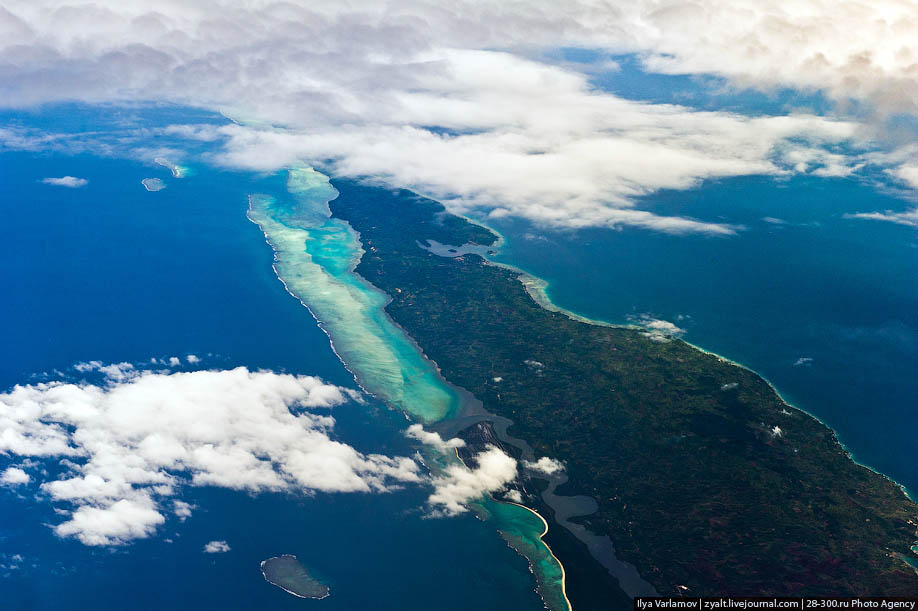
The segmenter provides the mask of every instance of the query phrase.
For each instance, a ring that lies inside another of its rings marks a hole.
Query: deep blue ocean
[[[248,192],[284,189],[284,177],[260,177],[200,168],[196,175],[176,181],[165,167],[110,158],[6,152],[0,154],[0,347],[0,388],[33,381],[32,375],[67,368],[80,361],[133,362],[190,353],[202,356],[201,368],[227,368],[239,365],[320,376],[334,383],[356,387],[306,309],[286,293],[271,268],[273,253],[258,228],[245,217]],[[365,609],[542,609],[526,561],[509,548],[492,527],[469,514],[455,519],[423,519],[419,510],[430,491],[416,486],[390,494],[249,495],[220,489],[187,487],[181,498],[199,507],[184,524],[171,517],[154,538],[113,549],[89,548],[74,540],[59,540],[48,527],[62,520],[32,484],[27,491],[0,488],[0,564],[11,564],[12,555],[23,556],[17,570],[0,570],[0,606],[3,610],[76,609]],[[408,456],[413,450],[402,434],[405,418],[373,402],[335,408],[336,437],[364,451]],[[331,597],[321,601],[298,599],[265,582],[259,570],[260,560],[286,553],[295,554],[331,587]],[[67,175],[89,179],[85,188],[69,189],[40,184],[41,178]],[[202,554],[202,546],[210,540],[226,540],[232,551],[222,554]],[[140,180],[159,176],[169,185],[162,192],[146,192]],[[14,459],[0,456],[0,470]]]

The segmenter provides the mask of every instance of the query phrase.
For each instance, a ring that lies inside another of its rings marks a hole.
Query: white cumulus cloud
[[[517,461],[498,448],[492,447],[477,454],[474,459],[476,465],[473,469],[463,464],[454,464],[447,467],[444,474],[434,477],[432,481],[435,489],[428,499],[428,503],[432,508],[435,515],[455,515],[468,511],[467,504],[485,495],[502,491],[517,477]]]
[[[173,500],[173,513],[183,522],[192,515],[192,510],[196,508],[196,506],[180,500]]]
[[[459,438],[452,438],[446,441],[436,432],[425,431],[421,424],[412,424],[405,431],[406,436],[417,440],[424,444],[429,445],[434,447],[442,453],[447,454],[451,453],[456,449],[466,446],[465,441]]]
[[[134,539],[148,537],[155,533],[157,527],[165,521],[164,516],[157,510],[151,496],[140,493],[133,499],[123,498],[104,503],[100,506],[88,505],[80,505],[72,512],[69,520],[55,527],[55,532],[62,537],[76,537],[86,545],[109,545],[121,543]]]
[[[683,334],[685,330],[679,327],[672,322],[656,318],[646,314],[633,318],[636,323],[645,329],[644,335],[653,341],[660,342],[664,342],[668,341],[673,337]]]
[[[529,461],[524,461],[524,467],[535,472],[550,476],[560,472],[564,470],[564,464],[556,459],[544,456],[533,462]]]
[[[203,552],[208,554],[219,553],[225,553],[231,550],[230,546],[228,545],[226,541],[221,541],[215,540],[207,543],[203,548]]]
[[[85,367],[111,374],[104,384],[53,382],[18,386],[0,395],[0,452],[20,456],[66,458],[71,468],[40,487],[50,499],[70,505],[69,519],[54,528],[60,536],[75,536],[87,545],[111,545],[150,535],[164,520],[162,504],[174,500],[183,485],[209,485],[253,492],[271,490],[342,492],[386,491],[405,482],[421,482],[418,465],[411,458],[366,454],[331,438],[335,420],[329,415],[305,411],[301,408],[329,407],[360,397],[356,392],[324,383],[318,378],[236,368],[231,370],[161,373],[92,363]],[[177,516],[186,518],[192,507],[178,501],[172,505]]]
[[[22,469],[17,467],[8,467],[0,476],[0,484],[10,486],[16,486],[29,483],[31,479],[30,475]]]

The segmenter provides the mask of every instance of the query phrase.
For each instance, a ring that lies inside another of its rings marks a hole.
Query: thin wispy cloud
[[[918,227],[918,208],[899,212],[889,210],[881,212],[872,212],[856,213],[845,215],[847,218],[883,221],[914,227]]]
[[[52,177],[44,178],[41,182],[47,185],[71,188],[80,188],[86,186],[89,182],[87,179],[70,176],[64,176],[62,177]]]

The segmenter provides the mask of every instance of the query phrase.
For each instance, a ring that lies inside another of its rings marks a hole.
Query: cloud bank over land
[[[535,461],[524,461],[524,466],[531,471],[542,474],[547,476],[551,476],[561,472],[564,470],[564,464],[557,460],[546,456],[544,456]]]
[[[40,484],[40,491],[53,502],[65,506],[68,519],[54,527],[59,536],[74,536],[87,545],[111,545],[149,536],[165,521],[163,505],[170,504],[179,518],[189,516],[192,506],[175,500],[183,486],[216,486],[252,492],[286,490],[306,492],[378,492],[422,481],[418,465],[411,458],[364,454],[330,437],[335,423],[333,417],[300,409],[333,407],[358,396],[354,391],[330,385],[314,377],[249,371],[241,367],[233,370],[159,373],[122,366],[103,386],[57,382],[20,386],[0,395],[0,453],[26,457],[58,458],[65,469]],[[29,474],[13,467],[4,472],[3,482],[27,484]]]
[[[741,0],[737,2],[700,0],[692,2],[639,2],[629,11],[631,22],[636,24],[641,16],[649,19],[635,31],[636,44],[649,52],[644,62],[649,70],[674,74],[712,73],[728,77],[736,86],[762,89],[784,87],[820,92],[840,103],[856,100],[866,103],[872,111],[884,114],[915,113],[918,109],[918,4],[910,0],[877,0],[868,3],[824,0]]]
[[[648,69],[667,73],[718,74],[737,86],[818,91],[842,104],[853,98],[881,113],[911,112],[915,103],[918,12],[913,2],[880,1],[869,5],[815,1],[713,2],[505,2],[351,2],[346,5],[306,2],[159,1],[153,11],[144,2],[10,1],[0,13],[0,98],[11,107],[58,101],[111,102],[164,101],[222,110],[243,124],[220,128],[175,125],[172,134],[218,142],[215,163],[267,171],[304,159],[339,175],[366,177],[436,197],[456,211],[522,217],[553,226],[633,226],[674,233],[732,234],[736,227],[639,209],[641,196],[663,189],[689,189],[704,180],[753,174],[847,176],[864,162],[841,153],[840,149],[870,149],[872,133],[857,122],[800,114],[755,117],[629,100],[593,89],[586,74],[596,66],[548,64],[543,52],[571,45],[639,55]],[[41,138],[8,130],[0,139],[25,146]]]
[[[358,0],[346,3],[258,0],[241,4],[224,0],[161,0],[154,8],[138,0],[8,0],[0,14],[0,28],[8,50],[18,49],[21,60],[9,75],[19,87],[8,100],[16,105],[75,98],[106,102],[118,95],[185,96],[188,101],[228,101],[219,86],[230,86],[234,95],[245,82],[269,82],[285,94],[293,81],[304,105],[316,100],[327,109],[322,116],[360,118],[380,99],[361,99],[327,85],[364,75],[368,63],[379,69],[373,83],[406,82],[406,91],[439,71],[436,65],[416,65],[423,53],[438,49],[504,49],[521,54],[562,47],[596,48],[615,53],[639,53],[649,70],[667,73],[723,75],[742,87],[788,87],[820,91],[839,101],[861,98],[888,112],[917,110],[918,84],[915,79],[918,38],[918,4],[911,0],[876,0],[870,3],[822,0],[644,0],[639,2],[578,0],[561,4],[544,0],[520,0],[496,3],[474,0],[409,2]],[[225,82],[231,69],[239,70],[239,82]],[[249,91],[246,99],[265,97],[262,91]],[[262,99],[262,108],[286,104]],[[394,108],[383,105],[376,113],[384,116]],[[295,106],[275,111],[295,116]],[[303,66],[290,63],[296,53]],[[481,80],[495,79],[486,72]]]

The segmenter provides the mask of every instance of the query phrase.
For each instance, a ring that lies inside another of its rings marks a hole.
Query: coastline
[[[415,421],[430,425],[453,421],[476,403],[481,404],[468,391],[451,383],[445,379],[439,367],[420,347],[414,337],[407,333],[386,311],[386,306],[393,300],[390,295],[356,272],[355,268],[366,253],[364,245],[360,239],[360,233],[347,223],[348,230],[356,241],[358,247],[348,263],[348,271],[360,281],[362,288],[369,290],[381,297],[380,315],[404,336],[410,346],[420,359],[431,366],[439,385],[447,389],[455,400],[455,407],[431,422],[386,397],[384,393],[370,390],[371,384],[361,378],[358,366],[348,363],[335,344],[335,340],[329,326],[306,301],[303,297],[293,290],[279,268],[281,262],[279,250],[266,229],[252,216],[254,211],[253,199],[258,195],[249,195],[246,218],[260,229],[266,242],[273,252],[272,270],[283,285],[286,292],[297,300],[307,310],[328,339],[333,352],[346,369],[353,377],[355,382],[363,392],[380,400],[389,407],[401,413],[407,421]],[[543,534],[538,539],[539,544],[543,545],[564,575],[564,567],[548,546],[542,539]],[[327,206],[338,195],[338,191],[328,183],[334,191],[333,197],[324,203],[329,218],[334,218]],[[529,561],[530,570],[534,572],[534,560],[518,550],[513,549]],[[546,527],[547,521],[533,509],[520,505],[530,512],[535,513]],[[568,611],[572,608],[563,589],[562,580],[562,592]],[[537,588],[544,604],[549,605],[549,599]],[[489,496],[494,503],[506,504]],[[497,531],[500,531],[500,520],[496,520]]]
[[[306,599],[321,600],[331,596],[331,589],[326,585],[325,587],[327,591],[325,595],[321,596],[306,596],[290,590],[268,578],[268,577],[264,570],[265,564],[271,560],[279,559],[288,556],[292,557],[295,561],[296,556],[291,554],[276,556],[260,561],[260,569],[265,580],[270,584],[300,599]]]
[[[561,568],[561,583],[562,593],[569,609],[574,609],[567,595],[566,588],[566,572],[563,563],[557,558],[549,545],[544,541],[544,537],[549,533],[549,525],[546,519],[535,510],[519,503],[511,501],[497,501],[510,505],[514,505],[529,511],[539,518],[543,522],[544,529],[540,537],[549,553],[555,560]]]
[[[573,537],[585,545],[590,556],[617,582],[620,589],[628,596],[658,596],[657,592],[650,583],[643,579],[635,566],[617,557],[613,542],[608,536],[595,533],[582,525],[571,523],[570,518],[588,516],[597,513],[598,503],[594,497],[586,495],[561,495],[556,493],[557,487],[569,479],[563,471],[561,475],[546,476],[529,474],[531,478],[546,479],[550,485],[538,495],[541,500],[554,514],[553,520]],[[515,424],[514,420],[487,411],[480,400],[462,389],[471,399],[465,406],[467,410],[454,419],[441,421],[431,428],[442,435],[452,437],[482,422],[489,423],[497,439],[519,450],[523,460],[536,461],[535,451],[527,441],[509,434],[508,429]],[[563,508],[561,504],[575,502],[578,497],[588,499],[592,502],[591,508],[570,512],[570,507]],[[547,519],[536,510],[527,506],[521,505],[539,516],[547,524]],[[552,551],[552,555],[564,571],[564,564]],[[518,504],[513,502],[494,499],[497,503]],[[543,540],[548,531],[546,525],[546,530],[541,536]],[[562,513],[565,517],[559,519]],[[594,550],[598,546],[602,549]]]
[[[483,258],[488,264],[497,266],[519,274],[519,280],[535,303],[549,311],[560,313],[576,321],[588,324],[613,328],[639,330],[644,329],[642,326],[628,323],[619,323],[598,319],[592,319],[557,305],[548,294],[549,282],[513,264]],[[913,492],[892,477],[861,461],[855,455],[838,437],[837,431],[820,418],[806,409],[788,401],[773,382],[751,367],[733,359],[709,350],[679,337],[672,337],[670,341],[679,341],[705,354],[715,357],[721,361],[743,369],[761,378],[771,389],[783,404],[812,418],[832,432],[833,436],[852,462],[886,479],[901,489],[903,493],[909,500],[918,503],[918,491]],[[467,220],[495,234],[498,239],[492,249],[499,252],[498,241],[502,244],[506,243],[506,238],[493,228],[477,219],[461,216]]]
[[[346,267],[347,273],[355,279],[355,285],[347,284],[316,261],[310,262],[321,269],[321,276],[331,279],[331,286],[341,287],[343,294],[352,294],[352,290],[378,300],[378,304],[369,304],[364,301],[355,301],[358,307],[368,307],[382,322],[382,327],[371,325],[367,335],[385,345],[386,341],[395,339],[403,342],[408,348],[407,352],[418,358],[416,363],[410,364],[420,368],[411,374],[433,374],[445,396],[438,398],[450,404],[440,414],[425,413],[421,410],[411,410],[407,396],[392,396],[386,393],[385,383],[376,378],[374,390],[374,379],[360,371],[359,363],[349,363],[342,353],[348,351],[349,346],[345,338],[340,340],[344,348],[337,347],[332,328],[337,324],[340,332],[342,327],[341,321],[327,320],[328,311],[323,315],[290,285],[281,268],[284,263],[279,247],[265,227],[253,216],[256,212],[254,200],[262,195],[249,194],[246,218],[258,227],[273,253],[272,269],[287,293],[299,301],[307,310],[328,339],[335,355],[353,377],[355,382],[364,393],[379,399],[391,408],[404,413],[407,420],[414,419],[425,424],[439,421],[458,412],[460,399],[454,386],[446,382],[439,370],[421,350],[413,338],[404,331],[385,310],[385,305],[392,301],[390,296],[354,271],[365,252],[358,233],[347,224],[347,231],[355,239],[355,252],[350,254]],[[419,383],[396,388],[396,392],[408,392],[419,387]],[[328,208],[328,201],[323,201],[324,213],[329,220],[334,218]],[[390,336],[385,335],[386,325],[399,332]],[[358,361],[360,354],[350,347],[350,356]],[[332,200],[339,194],[329,183],[329,187],[334,191]],[[397,342],[392,350],[398,351],[399,347]],[[415,396],[415,404],[427,405],[418,401]],[[312,255],[308,252],[304,254],[312,259]],[[273,224],[279,221],[269,219]]]
[[[547,283],[517,267],[479,256],[480,257],[465,257],[465,263],[460,257],[458,267],[450,267],[450,272],[440,276],[433,276],[438,282],[441,277],[449,279],[435,294],[440,301],[447,300],[443,305],[456,303],[455,307],[449,306],[445,311],[452,313],[463,313],[462,308],[470,308],[474,312],[478,312],[475,305],[465,297],[456,285],[465,282],[463,275],[480,283],[494,277],[496,285],[500,285],[504,278],[511,283],[521,282],[523,290],[519,292],[521,298],[516,298],[517,307],[533,314],[521,314],[519,318],[524,324],[529,320],[538,320],[542,324],[550,319],[549,313],[559,318],[553,319],[561,324],[560,328],[575,328],[568,326],[574,323],[588,323],[595,328],[599,327],[608,329],[608,333],[619,333],[621,337],[629,337],[631,342],[637,342],[639,332],[646,330],[643,326],[616,324],[603,321],[596,321],[566,310],[556,305],[548,298],[546,289]],[[776,390],[775,385],[761,376],[751,368],[724,357],[702,349],[684,341],[671,343],[670,354],[680,354],[692,364],[684,367],[706,367],[705,362],[723,374],[730,375],[731,370],[756,387],[752,395],[743,400],[756,407],[751,414],[765,406],[792,417],[796,416],[800,425],[805,427],[807,435],[797,441],[817,450],[814,459],[816,463],[824,459],[841,470],[847,477],[854,477],[866,482],[877,473],[876,469],[860,470],[861,465],[838,440],[834,430],[819,419],[792,404]],[[425,284],[411,281],[404,271],[399,272],[393,271],[390,281],[383,281],[382,287],[392,291],[394,287],[409,287],[409,292],[395,299],[397,309],[393,310],[393,316],[410,323],[405,327],[422,334],[418,340],[424,339],[423,345],[429,346],[432,341],[438,349],[436,353],[437,359],[446,358],[445,365],[452,379],[459,375],[457,383],[464,385],[477,395],[481,392],[492,394],[487,372],[490,355],[478,344],[476,349],[484,358],[484,365],[477,369],[477,365],[470,364],[455,342],[449,342],[454,337],[458,337],[465,333],[462,326],[452,318],[440,319],[438,314],[443,310],[424,289]],[[381,254],[371,258],[366,270],[370,275],[379,274],[386,276],[389,272],[389,266],[395,265],[395,269],[401,269],[397,264],[403,257],[407,258],[406,265],[414,266],[432,275],[442,273],[434,270],[447,269],[438,267],[433,263],[429,264],[423,263],[425,259],[420,255],[408,252],[402,253],[403,245],[397,240],[407,229],[402,229],[400,223],[392,219],[398,218],[400,198],[411,198],[413,194],[407,191],[380,195],[381,199],[377,201],[371,187],[362,186],[359,181],[350,181],[347,191],[346,205],[339,204],[333,208],[338,215],[351,221],[358,230],[371,229],[370,237],[371,243],[384,249]],[[466,228],[451,221],[447,228],[439,229],[426,225],[429,214],[442,214],[443,206],[437,202],[431,201],[421,207],[410,213],[406,211],[406,216],[411,216],[413,233],[408,234],[423,243],[431,245],[422,249],[442,256],[455,258],[464,253],[474,254],[475,245],[493,245],[496,233],[481,222],[472,222],[478,229]],[[887,498],[894,508],[901,498],[908,505],[897,505],[901,507],[911,507],[913,503],[908,495],[898,496],[904,492],[902,485],[895,484],[897,492],[889,485],[895,480],[885,475],[882,480],[875,480],[869,485],[880,491],[884,485],[887,491],[874,498]],[[835,502],[827,507],[838,507],[846,489],[825,481],[818,490],[832,491],[832,496],[836,497]],[[485,326],[501,319],[487,313],[491,310],[483,309],[480,320],[485,332],[490,332],[492,328]],[[500,273],[496,270],[489,275],[482,271],[483,276],[467,271],[485,263],[496,268],[503,268]],[[523,357],[517,355],[509,348],[500,355],[502,367],[507,367],[506,361],[512,362]],[[910,542],[915,540],[914,523],[910,521],[911,527],[905,527],[907,533],[900,530],[901,538]],[[849,532],[847,536],[860,545],[866,544],[866,540],[859,538],[854,532]],[[513,403],[499,413],[504,417],[511,416]],[[488,298],[487,288],[473,294],[480,297]],[[857,523],[848,519],[848,529],[857,531]],[[415,307],[417,296],[425,296],[426,301]],[[797,449],[786,446],[785,451],[791,456],[796,453]],[[508,287],[499,299],[503,299],[505,294],[513,294],[513,290]],[[824,480],[828,472],[819,470],[812,473],[823,473],[819,476]],[[474,382],[477,376],[486,376],[480,383]],[[811,520],[819,518],[811,513],[806,516]],[[761,432],[769,430],[754,426],[753,429]],[[557,436],[549,436],[555,443],[559,443]],[[726,443],[725,438],[714,440],[721,444]],[[792,407],[798,411],[789,414],[787,410]],[[436,239],[436,244],[424,240],[430,238]],[[782,458],[778,454],[773,460],[780,462]],[[685,436],[673,437],[676,443]],[[594,333],[607,333],[597,328]],[[827,443],[822,450],[817,444]],[[529,346],[529,349],[538,350],[538,346]],[[537,311],[545,312],[545,315],[536,315]],[[668,438],[664,438],[663,443],[671,443]],[[682,363],[682,358],[674,358],[677,362]],[[384,218],[380,209],[387,211]],[[469,219],[463,219],[467,228]],[[495,399],[501,401],[500,392]],[[520,409],[523,405],[517,404],[515,409]],[[377,230],[376,223],[383,223]],[[536,396],[528,399],[539,401]],[[741,502],[736,505],[738,509],[742,507]],[[370,202],[379,207],[370,207]],[[557,341],[568,341],[563,337]],[[760,469],[754,461],[755,469]],[[440,326],[447,323],[446,329]],[[782,511],[789,512],[786,506]],[[642,365],[646,372],[648,366]],[[639,347],[638,354],[644,349]],[[730,406],[725,400],[723,405]],[[803,507],[807,506],[804,498]],[[565,319],[569,322],[561,323]],[[649,424],[645,428],[656,424]],[[562,436],[560,443],[564,443]],[[495,378],[495,382],[501,381]]]
[[[158,178],[145,178],[141,180],[141,183],[148,192],[157,192],[162,190],[166,188],[167,186],[165,182]]]
[[[519,507],[538,517],[543,526],[543,530],[539,537],[540,542],[548,551],[561,570],[561,592],[568,611],[573,611],[574,607],[567,595],[566,586],[566,570],[563,563],[555,554],[544,538],[549,533],[549,525],[547,520],[536,510],[520,503],[495,498],[492,494],[487,493],[486,497],[497,504]],[[508,546],[515,552],[526,559],[531,573],[537,576],[532,559],[513,547],[505,534],[503,537]],[[548,603],[540,589],[538,576],[536,578],[536,592],[547,607]],[[459,452],[459,448],[454,448],[455,458],[463,465],[467,467]],[[487,512],[487,508],[481,507],[482,511]],[[502,534],[499,528],[498,533]]]

